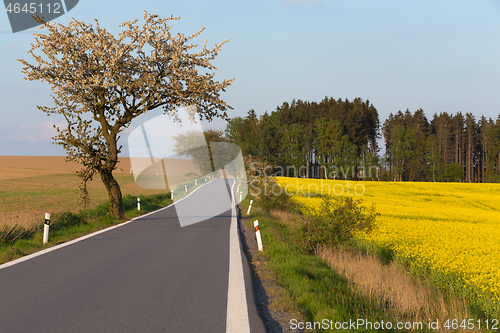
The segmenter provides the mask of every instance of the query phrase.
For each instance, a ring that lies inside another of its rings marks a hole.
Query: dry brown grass
[[[36,212],[5,213],[0,213],[0,244],[7,241],[13,241],[26,235],[40,230],[43,224],[43,217],[42,212],[34,213]]]
[[[7,226],[12,227],[16,225],[25,228],[29,228],[36,224],[40,224],[44,219],[44,213],[41,209],[35,210],[30,211],[12,212],[0,212],[0,226]]]
[[[283,222],[290,226],[294,227],[296,223],[295,222],[294,214],[290,212],[284,210],[278,209],[273,209],[269,211],[269,215],[270,214],[278,218]]]
[[[421,279],[413,279],[405,268],[394,263],[385,266],[377,257],[343,249],[320,248],[316,254],[321,257],[329,264],[332,269],[347,278],[354,289],[369,297],[375,297],[378,301],[380,306],[387,309],[389,315],[395,318],[404,318],[414,321],[426,322],[430,319],[434,320],[439,319],[441,329],[437,331],[450,331],[441,326],[447,320],[457,319],[459,320],[471,318],[468,302],[464,298],[453,295],[447,295],[446,300],[442,292],[433,287],[430,283]],[[459,330],[453,332],[480,332],[480,330]]]

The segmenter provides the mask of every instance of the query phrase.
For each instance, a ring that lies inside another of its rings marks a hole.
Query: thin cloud
[[[5,45],[4,45],[3,49],[6,50],[16,50],[20,47],[15,43],[10,43]]]
[[[225,130],[228,124],[227,121],[220,119],[216,119],[218,120],[212,120],[211,122],[203,121],[201,123],[204,131],[208,130],[209,129],[226,131]]]
[[[42,123],[35,123],[23,124],[17,127],[12,128],[2,133],[2,141],[9,143],[26,143],[31,144],[48,143],[53,142],[52,136],[53,137],[57,135],[57,131],[53,127],[54,123],[51,121],[46,121]],[[55,125],[61,127],[65,125],[64,123],[59,123]]]

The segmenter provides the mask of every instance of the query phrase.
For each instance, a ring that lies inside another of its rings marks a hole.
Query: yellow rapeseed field
[[[309,209],[318,207],[321,199],[313,194],[344,195],[363,200],[363,205],[370,206],[374,204],[376,209],[381,215],[377,217],[376,228],[371,234],[357,236],[363,239],[384,248],[393,250],[395,255],[411,264],[426,267],[438,273],[457,276],[465,292],[477,297],[484,310],[491,314],[500,313],[500,184],[437,183],[409,182],[363,182],[303,179],[279,177],[278,182],[299,202]]]

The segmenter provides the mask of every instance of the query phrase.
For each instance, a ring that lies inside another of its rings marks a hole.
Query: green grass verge
[[[124,222],[126,220],[119,220],[108,215],[109,205],[109,201],[93,209],[84,210],[77,213],[65,212],[52,214],[49,237],[49,242],[43,245],[43,221],[40,221],[40,228],[26,233],[22,237],[18,238],[13,241],[0,244],[0,264],[7,262],[52,246],[63,243],[87,234]],[[146,196],[139,196],[141,205],[141,211],[137,211],[137,197],[129,195],[123,196],[123,203],[126,219],[128,220],[171,204],[170,193],[164,194],[157,194]]]
[[[307,253],[294,244],[292,231],[290,227],[274,216],[259,209],[259,204],[254,202],[254,207],[245,222],[253,227],[253,221],[258,219],[263,241],[264,253],[268,260],[269,266],[276,274],[278,281],[292,299],[296,302],[297,308],[301,309],[302,314],[306,320],[312,323],[316,322],[321,324],[311,330],[313,332],[335,332],[335,322],[342,323],[362,319],[375,323],[387,322],[387,318],[382,309],[378,307],[376,300],[368,298],[357,293],[349,286],[349,281],[335,272],[320,258]],[[369,329],[359,326],[354,329],[342,329],[343,332],[391,332],[395,330]],[[243,204],[247,206],[251,196],[244,200]]]

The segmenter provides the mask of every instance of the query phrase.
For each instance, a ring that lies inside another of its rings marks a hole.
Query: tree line
[[[285,102],[274,111],[258,117],[254,110],[250,110],[245,118],[239,117],[233,118],[227,126],[226,133],[227,138],[239,145],[244,155],[250,155],[264,159],[276,166],[279,175],[321,178],[339,178],[348,179],[357,178],[360,172],[378,167],[377,146],[376,141],[380,125],[377,110],[368,100],[364,101],[359,98],[350,101],[325,97],[320,103],[298,100],[294,100],[290,103]]]
[[[423,110],[419,109],[412,114],[409,110],[389,115],[382,127],[382,131],[386,146],[386,153],[381,160],[381,166],[386,179],[406,181],[444,181],[467,182],[500,182],[500,114],[496,120],[482,116],[478,119],[470,112],[464,115],[460,112],[453,115],[443,112],[434,115],[430,122],[425,116]]]
[[[437,114],[429,121],[421,108],[412,113],[408,110],[390,114],[381,127],[377,109],[368,101],[357,98],[352,101],[326,97],[318,103],[299,100],[284,103],[275,110],[258,117],[253,109],[246,116],[231,119],[226,129],[226,138],[239,145],[244,155],[250,155],[264,159],[275,166],[275,172],[280,175],[313,178],[368,180],[481,182],[500,182],[500,114],[496,120],[482,116],[478,121],[472,113],[463,114],[459,112],[454,115],[444,112]],[[385,139],[385,154],[379,156],[378,137]]]

